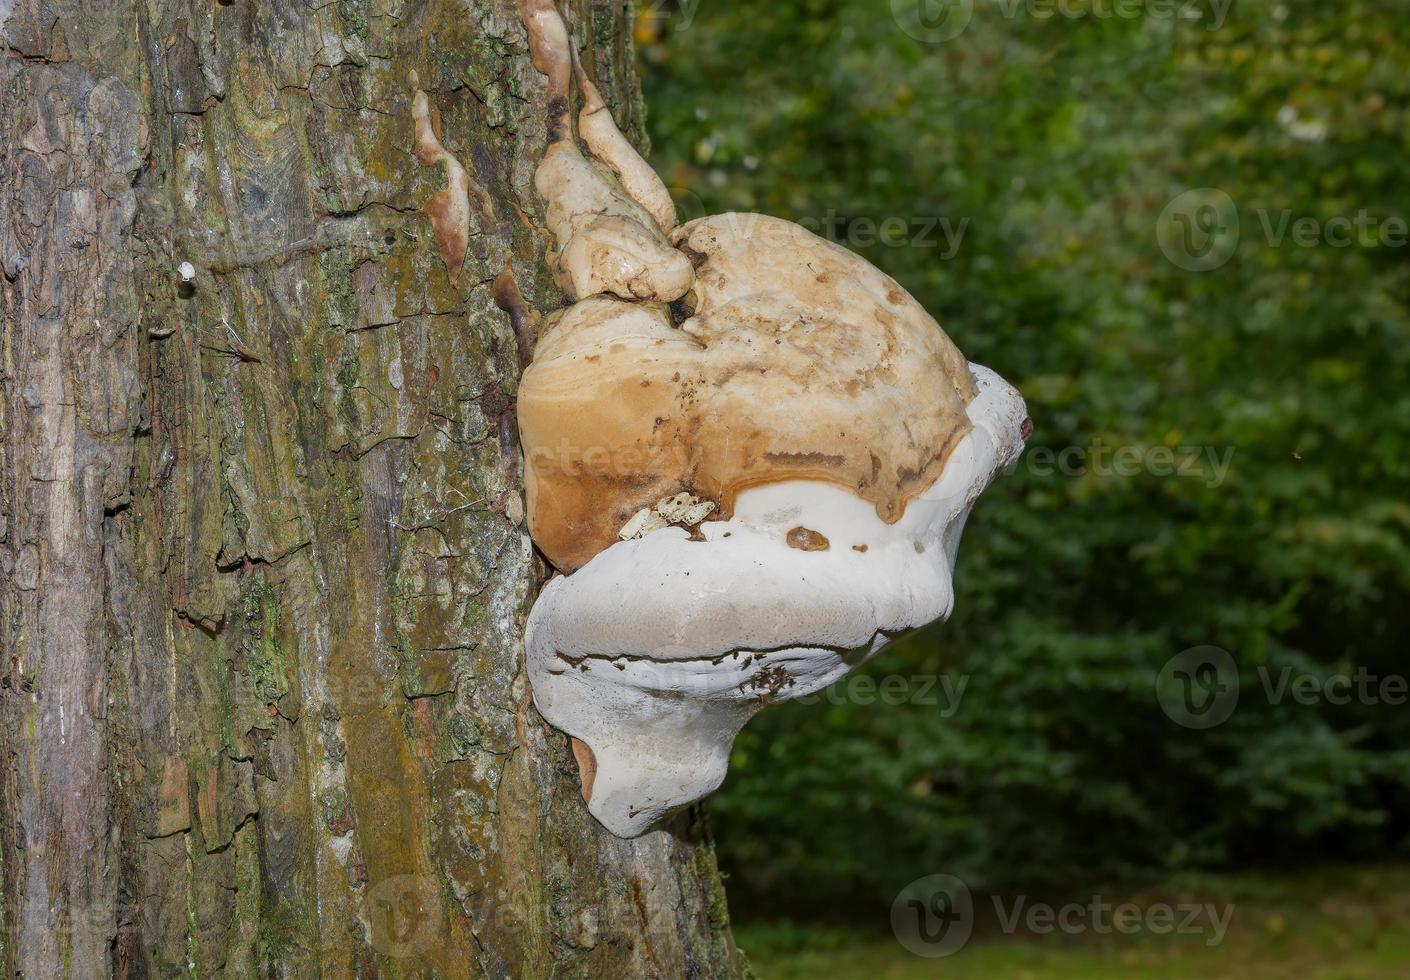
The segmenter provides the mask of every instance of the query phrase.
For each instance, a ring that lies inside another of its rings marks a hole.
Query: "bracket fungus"
[[[535,702],[547,721],[573,737],[589,810],[614,834],[635,837],[720,785],[737,731],[764,705],[819,691],[877,652],[895,634],[946,617],[953,604],[952,571],[962,528],[976,496],[1021,453],[1028,423],[1022,397],[992,371],[969,363],[921,306],[893,280],[849,251],[786,221],[750,213],[705,217],[678,228],[665,185],[623,137],[573,54],[568,32],[551,0],[519,0],[536,67],[549,78],[548,146],[535,179],[555,243],[548,261],[571,305],[546,317],[517,396],[531,536],[557,571],[531,609],[525,649]],[[577,125],[589,155],[580,150],[567,114],[573,69],[585,101]]]

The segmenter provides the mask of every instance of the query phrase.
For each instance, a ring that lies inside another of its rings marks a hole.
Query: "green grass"
[[[1294,875],[1183,878],[1164,887],[1120,896],[1102,892],[1104,900],[1131,901],[1144,908],[1155,904],[1204,903],[1233,906],[1227,933],[1217,945],[1208,944],[1212,934],[1158,935],[1033,934],[1021,928],[1005,932],[992,924],[981,925],[964,948],[945,958],[927,959],[908,953],[889,932],[802,927],[784,924],[742,926],[735,931],[759,980],[788,980],[825,977],[829,980],[910,980],[938,977],[948,980],[1103,980],[1121,978],[1168,978],[1182,980],[1389,980],[1410,977],[1410,867],[1373,869],[1325,869]],[[992,899],[976,896],[975,909],[993,909]],[[875,913],[884,930],[888,909]],[[1011,908],[1014,896],[1003,896],[1004,908]],[[1085,905],[1092,895],[1069,899]]]

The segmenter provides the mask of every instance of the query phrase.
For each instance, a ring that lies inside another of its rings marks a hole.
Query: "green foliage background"
[[[1264,693],[1289,667],[1297,675],[1404,675],[1410,610],[1410,257],[1388,220],[1410,218],[1410,5],[1400,0],[1234,0],[1233,6],[1144,3],[1137,18],[1115,16],[1111,1],[1066,0],[1063,15],[1043,0],[974,0],[972,20],[955,39],[927,44],[900,28],[925,0],[695,0],[679,7],[658,0],[638,21],[656,165],[676,189],[684,216],[749,209],[812,222],[896,277],[930,310],[970,359],[993,367],[1023,390],[1037,426],[1026,461],[979,502],[960,551],[953,621],[907,639],[872,662],[863,676],[891,685],[873,693],[848,683],[809,704],[773,707],[740,736],[729,781],[709,804],[735,904],[773,914],[819,912],[884,901],[919,874],[957,873],[973,888],[1056,887],[1177,870],[1381,856],[1404,848],[1410,812],[1410,709],[1400,703],[1303,704]],[[1174,725],[1156,704],[1156,675],[1173,654],[1202,644],[1229,650],[1241,669],[1240,703],[1228,722],[1202,732]],[[1227,477],[1149,473],[1060,472],[1036,450],[1189,447],[1233,458]],[[1161,241],[1216,246],[1232,240],[1200,210],[1187,230],[1166,206],[1196,188],[1223,191],[1238,209],[1238,247],[1219,269],[1190,272],[1165,256]],[[1298,244],[1285,220],[1354,218],[1361,212],[1380,223],[1349,245]],[[949,707],[936,675],[963,694]],[[869,240],[892,217],[890,241]]]

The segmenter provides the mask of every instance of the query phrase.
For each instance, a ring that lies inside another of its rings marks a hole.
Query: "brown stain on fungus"
[[[818,532],[802,526],[797,526],[787,531],[786,542],[790,548],[810,552],[827,551],[830,547],[830,542],[825,536]]]
[[[845,457],[840,455],[826,454],[819,452],[798,453],[776,452],[765,453],[765,458],[774,463],[805,466],[839,467],[845,463]]]

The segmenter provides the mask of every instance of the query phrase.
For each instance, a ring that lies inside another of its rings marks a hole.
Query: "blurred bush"
[[[1410,41],[1404,0],[1162,3],[1129,3],[951,0],[950,17],[973,13],[954,38],[932,0],[685,0],[642,7],[638,29],[656,160],[686,215],[754,209],[798,220],[867,256],[915,294],[972,360],[992,366],[1025,391],[1036,427],[1025,462],[980,501],[960,552],[955,619],[904,641],[868,665],[866,677],[893,680],[890,698],[846,687],[760,715],[739,739],[730,779],[709,804],[735,903],[768,911],[837,909],[890,896],[921,873],[959,873],[974,888],[1053,885],[1182,869],[1374,855],[1403,846],[1410,810],[1410,715],[1390,697],[1276,697],[1282,677],[1404,676],[1410,609],[1410,251],[1395,233],[1410,214]],[[1239,669],[1239,704],[1225,723],[1199,731],[1173,723],[1156,701],[1156,676],[1175,653],[1204,644],[1230,651]]]

